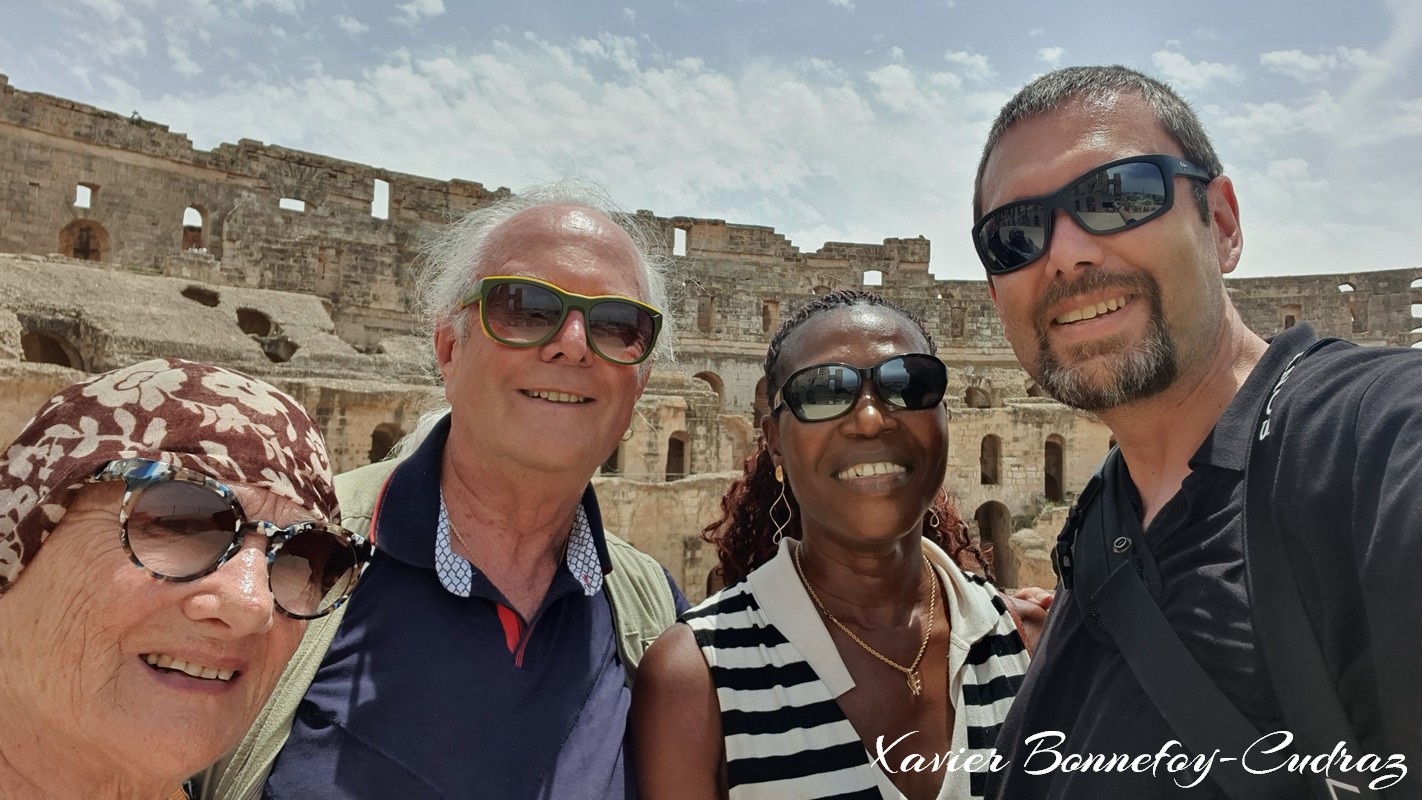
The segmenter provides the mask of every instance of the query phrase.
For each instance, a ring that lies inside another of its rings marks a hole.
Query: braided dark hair
[[[778,547],[772,538],[777,525],[770,513],[783,487],[774,478],[774,465],[763,435],[743,465],[743,475],[734,482],[721,499],[722,516],[702,530],[702,538],[717,548],[719,559],[718,571],[726,585],[733,584],[773,557]],[[809,319],[829,310],[854,306],[877,306],[891,311],[910,321],[926,341],[929,353],[937,353],[934,339],[915,315],[873,293],[855,290],[839,290],[817,297],[784,321],[772,339],[767,352],[764,368],[768,397],[772,397],[780,384],[779,363],[786,339]],[[967,526],[941,493],[935,499],[925,517],[924,534],[945,550],[955,562],[966,565],[970,560],[992,580],[991,567],[970,540]],[[789,523],[782,533],[795,539],[801,536],[799,507],[790,486],[784,485],[784,494],[791,511]],[[777,510],[775,517],[784,519],[784,511]]]

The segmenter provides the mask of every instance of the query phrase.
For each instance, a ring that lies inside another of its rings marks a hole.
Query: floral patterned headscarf
[[[198,471],[223,482],[242,483],[263,488],[313,511],[312,516],[335,522],[338,513],[327,450],[315,421],[295,400],[270,385],[234,371],[176,359],[155,359],[78,382],[51,397],[0,457],[0,595],[8,589],[61,520],[74,494],[100,466],[117,459],[143,457]]]

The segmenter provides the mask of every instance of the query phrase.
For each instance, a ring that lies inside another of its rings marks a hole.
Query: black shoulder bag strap
[[[1363,753],[1338,694],[1305,609],[1296,576],[1287,557],[1284,536],[1269,510],[1273,508],[1273,480],[1278,462],[1265,456],[1266,452],[1276,459],[1280,448],[1268,446],[1273,401],[1299,361],[1335,339],[1321,339],[1294,358],[1281,375],[1259,411],[1246,472],[1246,502],[1244,539],[1246,572],[1257,638],[1288,730],[1294,734],[1295,751],[1306,754],[1328,754],[1341,742],[1355,758]],[[1332,776],[1309,774],[1307,778],[1313,796],[1321,799],[1348,798],[1378,798],[1377,793],[1351,775]]]
[[[1226,757],[1239,758],[1261,735],[1207,675],[1166,620],[1158,604],[1161,580],[1148,548],[1135,543],[1119,523],[1119,487],[1127,479],[1119,450],[1112,448],[1074,512],[1077,530],[1069,566],[1075,574],[1069,579],[1063,568],[1063,580],[1071,585],[1086,614],[1096,624],[1086,626],[1093,634],[1114,644],[1122,654],[1135,678],[1185,748],[1195,755],[1210,755],[1217,750]],[[1299,798],[1304,791],[1299,776],[1282,771],[1259,775],[1247,774],[1233,762],[1214,766],[1209,776],[1231,799],[1240,800],[1263,798]],[[1098,626],[1105,636],[1095,633]]]

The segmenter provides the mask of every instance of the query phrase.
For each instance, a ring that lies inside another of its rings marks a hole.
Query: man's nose
[[[1094,235],[1084,230],[1067,211],[1059,209],[1054,212],[1052,235],[1044,261],[1048,268],[1059,275],[1069,275],[1093,266],[1100,266],[1104,259],[1104,236]]]
[[[545,359],[552,360],[565,359],[574,364],[589,364],[592,355],[589,343],[586,317],[580,309],[571,309],[558,332],[541,349]]]

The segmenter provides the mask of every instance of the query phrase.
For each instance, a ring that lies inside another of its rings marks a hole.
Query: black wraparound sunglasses
[[[926,354],[904,354],[887,359],[871,367],[863,368],[841,363],[828,363],[809,366],[792,374],[775,394],[771,407],[774,412],[784,405],[801,423],[832,420],[847,414],[854,406],[865,382],[872,382],[879,397],[888,404],[904,410],[923,410],[931,408],[941,402],[947,387],[947,367],[937,357]]]
[[[1063,210],[1086,232],[1096,235],[1108,235],[1138,226],[1163,215],[1172,207],[1174,199],[1174,177],[1179,176],[1207,182],[1213,179],[1206,170],[1177,156],[1157,154],[1128,157],[1093,168],[1053,193],[1011,202],[990,211],[978,220],[972,230],[973,241],[980,258],[990,275],[1004,274],[1024,267],[1039,259],[1049,249],[1056,210]]]

